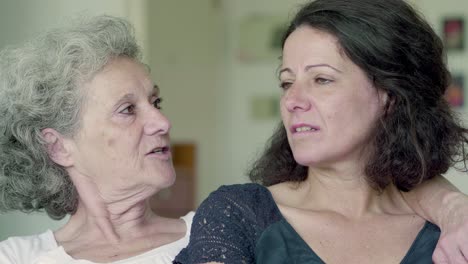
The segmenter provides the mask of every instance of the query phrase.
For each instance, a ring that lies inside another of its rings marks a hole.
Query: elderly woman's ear
[[[46,128],[41,131],[42,132],[42,136],[47,145],[46,146],[47,151],[49,156],[51,160],[58,164],[64,167],[70,167],[73,163],[72,158],[70,150],[70,146],[66,139],[60,133],[55,130],[51,128]]]

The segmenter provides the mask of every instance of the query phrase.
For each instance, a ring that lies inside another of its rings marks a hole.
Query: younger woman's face
[[[300,26],[286,40],[283,51],[283,59],[279,77],[283,91],[280,105],[282,118],[287,134],[288,140],[296,160],[300,164],[306,166],[323,167],[336,166],[342,163],[357,162],[362,158],[370,141],[371,133],[384,105],[386,98],[386,94],[376,89],[365,73],[346,56],[340,49],[337,39],[332,35],[308,26]]]

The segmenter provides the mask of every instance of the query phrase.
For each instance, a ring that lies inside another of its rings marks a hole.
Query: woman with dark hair
[[[189,246],[178,255],[175,262],[184,263],[413,263],[429,263],[440,235],[440,229],[420,216],[432,221],[444,228],[444,220],[438,215],[444,204],[434,199],[444,200],[450,190],[436,192],[428,201],[414,202],[414,195],[427,196],[427,191],[450,185],[441,182],[441,175],[458,162],[465,163],[468,157],[464,150],[468,142],[468,130],[460,125],[444,99],[444,93],[451,79],[445,63],[442,43],[431,28],[408,4],[401,0],[316,0],[302,7],[290,24],[282,43],[283,53],[279,76],[282,95],[280,104],[282,121],[262,155],[254,164],[249,174],[253,184],[224,186],[213,193],[202,204],[195,215]],[[466,263],[461,248],[457,255],[447,256],[451,263]],[[429,185],[424,192],[419,186]],[[405,193],[417,188],[416,192]]]

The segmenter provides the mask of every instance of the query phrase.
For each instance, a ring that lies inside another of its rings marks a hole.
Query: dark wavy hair
[[[368,181],[376,189],[381,190],[393,183],[399,190],[408,191],[424,181],[444,173],[452,166],[459,162],[463,164],[462,170],[467,171],[465,147],[468,143],[468,130],[461,125],[444,98],[444,94],[451,80],[446,64],[446,60],[442,42],[425,20],[409,5],[402,0],[316,0],[305,5],[300,9],[291,22],[282,40],[283,47],[287,37],[300,26],[309,26],[335,36],[344,54],[363,70],[376,88],[386,92],[389,98],[384,114],[376,124],[372,140],[372,152],[364,170]],[[294,158],[288,142],[284,125],[280,123],[267,145],[263,154],[252,166],[248,174],[252,181],[268,186],[283,182],[301,182],[307,178],[307,167],[297,164]]]

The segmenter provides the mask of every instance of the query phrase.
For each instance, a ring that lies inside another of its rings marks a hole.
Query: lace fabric
[[[201,204],[194,218],[192,228],[189,245],[177,256],[174,263],[181,263],[183,264],[192,263],[221,262],[226,264],[235,263],[254,263],[256,242],[265,228],[273,222],[278,221],[281,216],[268,190],[263,186],[256,184],[223,186],[213,193]]]

